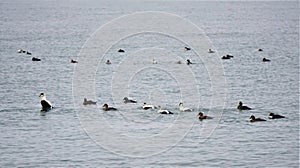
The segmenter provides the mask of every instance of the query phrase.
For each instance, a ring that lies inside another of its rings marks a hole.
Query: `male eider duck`
[[[128,97],[124,97],[123,100],[124,103],[137,103],[137,101],[129,99]]]
[[[89,105],[96,104],[96,102],[89,100],[86,99],[88,98],[84,98],[83,105]]]
[[[214,53],[214,51],[210,49],[208,49],[208,53]]]
[[[265,62],[270,62],[272,60],[266,59],[268,58],[263,58],[262,61]]]
[[[277,119],[284,118],[286,117],[278,114],[270,113],[269,114],[268,118],[271,119]]]
[[[123,52],[121,53],[126,52],[122,49],[119,49],[118,52]]]
[[[52,103],[51,105],[50,101],[46,100],[46,94],[44,93],[40,93],[39,98],[40,96],[42,108],[42,111],[47,111],[53,108]]]
[[[116,111],[117,109],[113,107],[110,107],[106,104],[103,105],[103,110],[106,111]]]
[[[71,62],[72,63],[78,63],[78,61],[72,59]]]
[[[194,64],[188,59],[187,58],[186,63],[187,65]]]
[[[110,60],[107,60],[106,63],[107,65],[111,64]]]
[[[199,112],[198,115],[199,120],[208,119],[213,119],[213,117],[207,116],[205,115],[201,112]]]
[[[184,49],[187,51],[192,50],[188,47],[184,47]]]
[[[33,56],[32,61],[41,61],[41,59],[34,57]]]
[[[193,110],[193,109],[185,107],[184,107],[182,102],[180,102],[179,105],[179,110],[182,112],[192,112]]]
[[[159,110],[157,112],[161,114],[173,114],[171,111],[164,109],[163,110],[161,106],[158,106]]]
[[[243,106],[243,104],[240,100],[238,107],[237,105],[237,109],[242,110],[251,110],[251,108],[246,106]]]
[[[149,105],[144,102],[143,107],[141,107],[145,110],[152,109],[156,109],[157,107],[153,105]]]
[[[251,115],[249,119],[251,119],[248,121],[252,122],[261,121],[267,121],[265,119],[257,118],[256,119],[254,115]]]

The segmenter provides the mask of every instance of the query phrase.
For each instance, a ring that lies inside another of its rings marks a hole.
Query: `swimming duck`
[[[137,101],[129,99],[128,97],[124,97],[123,100],[124,103],[137,103]]]
[[[199,112],[198,115],[199,120],[208,119],[213,119],[213,117],[207,116],[205,115],[201,112]]]
[[[29,55],[33,55],[31,53],[27,51],[26,54]]]
[[[265,119],[257,118],[256,119],[254,115],[251,115],[249,119],[251,119],[248,121],[252,122],[261,121],[267,121]]]
[[[122,49],[119,49],[118,52],[126,52]]]
[[[34,57],[33,56],[32,61],[41,61],[41,59]]]
[[[87,105],[96,104],[96,102],[89,100],[88,100],[85,98],[84,97],[83,105]]]
[[[210,49],[208,49],[208,53],[214,53],[214,51]]]
[[[21,49],[17,50],[17,53],[23,53],[23,51],[24,50]]]
[[[103,110],[106,111],[116,111],[117,109],[113,107],[110,107],[106,104],[103,105]]]
[[[72,59],[71,62],[72,63],[78,63],[78,61]]]
[[[108,60],[107,59],[106,64],[110,65],[108,64],[111,64],[110,60]]]
[[[271,119],[275,119],[284,118],[286,117],[278,114],[270,113],[269,114],[268,118]]]
[[[259,48],[258,51],[263,51],[263,49]]]
[[[186,51],[191,50],[189,47],[184,47],[184,48]]]
[[[240,100],[238,107],[237,105],[237,109],[242,110],[251,110],[251,108],[246,106],[243,106],[243,104]]]
[[[270,62],[272,60],[266,59],[268,58],[263,58],[262,61],[265,62]]]
[[[42,108],[42,111],[48,111],[53,108],[52,104],[46,99],[46,94],[44,93],[40,93],[39,98],[40,96]]]
[[[179,110],[182,112],[192,112],[193,110],[194,109],[184,107],[182,102],[180,102],[179,105]]]
[[[157,62],[153,57],[153,59],[152,63],[155,64],[157,64]]]
[[[186,63],[187,65],[194,64],[188,59],[187,58]]]
[[[145,103],[143,105],[143,109],[147,110],[150,109],[156,109],[157,107],[153,105],[149,105]]]
[[[232,57],[225,55],[227,56],[222,56],[221,60],[222,59],[228,59],[232,58]]]
[[[159,109],[157,112],[161,114],[173,114],[171,111],[164,109],[163,110],[161,106],[158,106],[158,110]]]

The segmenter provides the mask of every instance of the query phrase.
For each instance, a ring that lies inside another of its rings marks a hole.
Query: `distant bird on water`
[[[230,59],[230,57],[224,56],[223,55],[221,59]]]
[[[179,105],[179,110],[182,112],[192,112],[193,110],[193,109],[185,107],[184,107],[182,102],[180,102]]]
[[[153,59],[152,63],[155,64],[157,64],[157,62],[153,57]]]
[[[72,59],[71,62],[72,63],[78,63],[78,61]]]
[[[143,104],[143,109],[145,110],[152,109],[156,109],[157,107],[153,105],[149,105],[146,103]]]
[[[107,60],[106,63],[108,65],[112,64],[111,63],[110,60]]]
[[[188,47],[184,47],[184,49],[187,51],[192,50]]]
[[[187,58],[186,63],[187,65],[194,64],[188,59]]]
[[[262,61],[265,62],[270,62],[272,60],[266,59],[268,58],[263,58]]]
[[[41,61],[41,59],[34,57],[33,56],[32,61]]]
[[[129,99],[128,97],[124,97],[123,100],[124,103],[137,103],[137,101]]]
[[[251,110],[251,108],[246,106],[243,106],[243,104],[240,100],[238,107],[237,105],[237,109],[242,110]]]
[[[213,53],[215,52],[211,49],[208,49],[208,53]]]
[[[40,93],[39,98],[40,96],[42,108],[42,111],[48,111],[53,108],[52,104],[46,99],[46,94],[44,93]]]
[[[267,121],[265,119],[257,118],[253,115],[251,115],[249,119],[251,119],[248,121],[252,122],[263,121]]]
[[[214,119],[212,117],[204,115],[202,112],[199,112],[198,114],[198,118],[199,120],[208,119]]]
[[[163,110],[161,106],[158,106],[158,110],[159,109],[157,112],[161,114],[173,114],[171,111],[164,109]]]
[[[119,49],[118,52],[122,52],[122,53],[126,51],[122,49]]]
[[[234,56],[227,54],[226,56],[222,56],[222,59],[230,59],[234,57]]]
[[[84,98],[83,105],[89,105],[96,104],[96,102],[89,100],[86,99],[88,98]]]
[[[277,119],[284,118],[286,117],[278,114],[270,113],[269,114],[268,118],[271,119]]]
[[[116,111],[117,109],[113,107],[109,107],[108,104],[104,104],[103,106],[103,110],[106,111]]]
[[[26,53],[27,55],[31,55],[31,53],[27,51],[20,49],[19,50],[18,48],[17,53]]]

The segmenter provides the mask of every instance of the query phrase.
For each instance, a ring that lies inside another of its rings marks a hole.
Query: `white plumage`
[[[182,112],[192,112],[193,110],[194,109],[188,108],[183,106],[183,103],[180,102],[179,105],[179,110]]]

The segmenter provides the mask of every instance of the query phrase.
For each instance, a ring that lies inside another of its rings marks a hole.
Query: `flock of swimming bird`
[[[144,103],[142,107],[145,110],[157,110],[157,113],[162,114],[174,114],[174,113],[168,110],[164,109],[160,106],[150,105],[146,103]],[[46,99],[46,94],[41,92],[39,96],[41,100],[42,110],[40,111],[46,112],[53,108],[51,102]],[[178,106],[179,106],[179,111],[182,112],[193,112],[193,109],[191,108],[184,107],[182,102],[180,102]],[[268,118],[271,119],[275,119],[286,118],[283,116],[278,114],[270,113],[269,114]],[[102,107],[104,111],[114,111],[118,110],[117,108],[108,106],[108,104],[104,104]],[[253,109],[247,106],[244,106],[242,102],[239,102],[238,106],[237,107],[238,110],[251,110]],[[198,113],[198,118],[199,120],[208,119],[213,119],[213,117],[205,115],[201,112]],[[265,121],[267,120],[261,118],[257,118],[253,115],[251,115],[249,119],[250,122]],[[84,98],[83,103],[83,105],[94,105],[98,103],[96,102],[91,100],[87,100],[87,98]],[[137,103],[137,101],[135,100],[129,99],[128,97],[124,97],[123,102],[126,103]],[[31,53],[27,51],[20,49],[16,51],[19,53],[24,53],[28,55],[31,55]],[[235,56],[230,55],[226,55],[221,57],[221,59],[230,59],[234,57]],[[32,61],[41,61],[41,59],[34,57],[33,56]],[[187,66],[193,63],[188,59],[187,58],[186,62]],[[268,62],[271,60],[264,58],[261,60],[264,62]],[[78,63],[78,61],[72,59],[70,63]],[[122,48],[117,51],[122,53],[125,52]],[[208,53],[214,53],[214,51],[210,49],[209,48]],[[106,60],[106,64],[111,64],[110,60]],[[191,49],[190,48],[186,47],[183,48],[187,51]],[[153,58],[153,64],[157,63]],[[259,52],[263,51],[262,49],[258,49]],[[176,63],[181,64],[180,60]]]
[[[149,109],[153,110],[157,110],[157,113],[162,114],[174,114],[174,113],[168,110],[164,109],[163,110],[161,106],[150,105],[146,103],[144,103],[142,107],[145,110],[149,110]],[[52,104],[46,98],[46,97],[45,93],[40,93],[40,94],[42,109],[43,112],[46,112],[53,108]],[[182,112],[193,112],[193,110],[192,108],[184,107],[182,102],[180,102],[179,105],[179,111]],[[117,108],[108,106],[108,104],[104,104],[102,107],[104,111],[115,111],[119,110]],[[274,119],[285,118],[284,116],[278,114],[270,113],[269,114],[268,118],[270,119]],[[205,115],[201,112],[199,112],[198,115],[198,119],[200,120],[209,119],[213,119],[213,117]],[[242,102],[239,102],[238,106],[237,107],[238,110],[250,110],[253,109],[247,106],[244,106]],[[257,118],[253,115],[251,115],[249,119],[250,122],[265,121],[267,121],[265,119]],[[84,98],[83,105],[93,105],[97,104],[97,102],[90,100],[86,100],[88,99]],[[123,100],[124,103],[137,103],[137,101],[135,100],[129,99],[128,97],[124,97]]]

